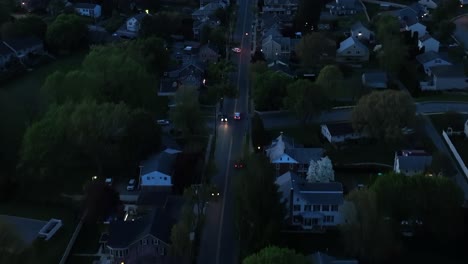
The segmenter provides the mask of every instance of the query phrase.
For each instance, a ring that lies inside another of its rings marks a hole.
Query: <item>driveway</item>
[[[459,43],[463,46],[465,50],[468,49],[468,15],[463,15],[454,19],[453,22],[456,26],[456,28],[453,34],[453,35]]]

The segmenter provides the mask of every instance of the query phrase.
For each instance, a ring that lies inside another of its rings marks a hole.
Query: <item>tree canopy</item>
[[[322,63],[322,59],[329,57],[331,58],[335,51],[336,44],[331,41],[323,34],[319,32],[312,32],[302,37],[296,48],[297,54],[303,67],[308,68],[312,68],[316,67]],[[333,52],[333,54],[330,53]]]
[[[46,36],[46,42],[53,48],[59,51],[69,51],[77,49],[87,45],[87,40],[88,30],[87,26],[82,18],[77,15],[73,14],[61,14],[52,22],[47,29]]]
[[[247,257],[243,260],[242,264],[267,264],[265,263],[272,264],[305,264],[310,263],[304,255],[297,253],[293,250],[286,248],[281,248],[273,246],[270,246],[263,249],[258,252]]]
[[[115,103],[124,102],[129,106],[135,108],[140,107],[152,112],[158,112],[162,108],[166,109],[166,106],[159,105],[159,99],[154,89],[154,80],[148,72],[144,64],[137,59],[148,60],[148,64],[152,60],[150,54],[145,58],[143,53],[138,57],[133,55],[138,43],[131,45],[127,53],[124,46],[94,47],[84,60],[80,69],[65,73],[58,71],[48,77],[43,85],[42,90],[49,102],[61,104],[68,101],[79,102],[86,99],[95,100],[98,102],[111,102]],[[144,52],[144,48],[140,51]]]
[[[184,138],[189,138],[204,135],[206,128],[206,124],[203,120],[203,117],[200,109],[200,105],[197,96],[197,91],[195,87],[187,87],[181,86],[177,91],[174,98],[175,102],[175,106],[170,113],[171,117],[174,123],[175,128],[181,131]]]
[[[331,161],[328,157],[329,156],[326,156],[316,161],[312,160],[310,161],[307,173],[307,178],[306,176],[307,181],[312,182],[327,182],[334,181],[334,174],[333,165]]]
[[[280,195],[278,191],[278,187],[274,181],[275,179],[273,167],[267,158],[261,154],[253,154],[252,156],[246,157],[244,169],[236,179],[235,186],[235,224],[240,238],[241,252],[240,256],[243,257],[261,249],[266,246],[272,244],[278,237],[280,228],[284,218],[285,212],[284,205],[280,203]]]
[[[343,84],[343,80],[344,78],[343,74],[338,66],[334,65],[328,65],[321,69],[319,74],[316,80],[316,84],[318,84],[323,89],[324,93],[328,95],[330,97],[336,94],[337,90],[340,89]]]
[[[283,104],[283,98],[286,94],[286,88],[291,79],[287,76],[283,74],[267,70],[267,71],[260,73],[255,73],[253,76],[253,85],[252,94],[255,104],[256,109],[261,110],[278,110],[282,108]]]
[[[304,122],[305,122],[318,115],[323,111],[327,109],[329,104],[327,98],[323,92],[320,86],[308,80],[303,79],[299,79],[292,83],[287,86],[287,95],[284,99],[284,104],[285,108],[293,112]]]
[[[359,100],[352,113],[352,121],[354,129],[360,132],[364,132],[374,137],[391,141],[399,140],[402,135],[401,129],[411,124],[415,117],[416,108],[410,96],[405,92],[390,90],[384,91],[376,91],[364,96]]]
[[[294,18],[294,25],[296,30],[304,33],[309,32],[314,30],[316,26],[320,19],[320,13],[324,6],[325,1],[321,0],[314,1],[304,0],[300,0],[299,3],[299,7],[297,12]]]
[[[408,55],[408,48],[400,36],[393,36],[385,38],[382,44],[382,49],[379,50],[378,57],[380,65],[385,70],[390,73],[399,73],[402,68],[402,66],[406,63]]]
[[[382,42],[384,42],[386,38],[400,35],[400,24],[397,18],[393,16],[389,15],[381,15],[383,16],[379,16],[376,22],[376,26],[377,30],[376,29],[377,38]]]
[[[19,167],[23,175],[21,179],[27,182],[49,183],[53,180],[60,182],[67,180],[66,175],[73,178],[73,173],[68,172],[75,170],[81,171],[88,170],[101,177],[106,173],[117,173],[121,170],[129,169],[133,171],[139,161],[160,147],[160,130],[151,117],[140,110],[130,110],[124,103],[116,104],[107,103],[99,104],[95,102],[85,101],[75,105],[70,103],[50,107],[43,118],[29,127],[24,136],[20,156],[20,163]],[[147,123],[132,127],[138,121]],[[150,135],[143,139],[142,135]]]
[[[176,12],[172,12],[162,11],[157,13],[150,16],[145,16],[142,21],[140,32],[141,36],[144,37],[155,36],[163,38],[168,38],[172,34],[180,34],[182,26],[183,14]]]
[[[1,35],[3,39],[7,39],[27,37],[34,36],[41,39],[44,39],[47,29],[47,24],[40,17],[33,15],[28,16],[17,20],[13,22],[7,22],[2,25],[1,30]]]

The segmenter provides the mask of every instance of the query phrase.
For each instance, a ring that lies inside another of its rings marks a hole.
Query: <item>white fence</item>
[[[452,143],[448,135],[444,130],[442,133],[442,135],[449,147],[451,151],[458,163],[462,169],[463,173],[464,173],[465,177],[468,177],[468,170],[464,162],[460,156],[454,145]]]

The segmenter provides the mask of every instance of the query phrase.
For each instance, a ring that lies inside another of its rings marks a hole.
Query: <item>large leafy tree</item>
[[[10,20],[11,18],[11,14],[13,10],[14,6],[14,1],[12,0],[0,0],[0,25],[5,22]]]
[[[154,36],[165,38],[169,37],[172,34],[180,34],[182,26],[183,14],[176,12],[169,12],[163,11],[150,16],[145,16],[142,21],[140,32],[141,36],[145,37]]]
[[[48,77],[42,89],[50,103],[63,103],[67,101],[72,101],[79,102],[85,99],[91,99],[100,102],[111,102],[115,103],[124,102],[131,107],[137,108],[141,107],[152,112],[158,111],[162,106],[158,104],[158,97],[154,90],[154,80],[150,75],[144,65],[136,58],[132,56],[132,52],[127,53],[123,47],[117,46],[111,46],[107,47],[94,47],[84,60],[81,69],[65,73],[57,72]]]
[[[124,43],[121,48],[125,50],[125,52],[131,54],[131,56],[137,59],[147,69],[148,73],[152,74],[156,73],[160,75],[166,70],[169,64],[170,59],[168,51],[165,44],[164,40],[159,38],[153,37],[147,37],[149,38],[139,39],[135,41]]]
[[[327,98],[322,91],[321,87],[314,83],[308,80],[300,79],[288,85],[287,90],[287,95],[284,99],[284,106],[289,110],[295,113],[303,122],[307,122],[309,120],[313,117],[319,115],[323,111],[327,109],[328,105]]]
[[[103,181],[97,180],[90,182],[86,185],[85,190],[86,197],[83,204],[87,211],[85,215],[85,220],[87,224],[93,224],[100,220],[107,220],[108,217],[119,213],[119,208],[121,204],[120,200],[119,193],[114,189],[103,182]]]
[[[335,43],[333,43],[320,32],[312,32],[302,37],[296,48],[297,55],[298,55],[300,60],[303,67],[307,68],[311,68],[315,67],[322,62],[325,58],[332,58],[332,52],[335,53]]]
[[[418,220],[422,221],[424,231],[435,239],[441,241],[447,241],[456,237],[463,233],[463,219],[461,206],[463,202],[463,193],[459,188],[451,179],[444,177],[430,177],[421,175],[411,177],[395,174],[389,174],[378,178],[371,188],[375,191],[377,200],[383,213],[394,220],[398,223],[403,220]]]
[[[397,18],[393,16],[389,15],[382,15],[377,18],[376,23],[376,28],[377,38],[381,41],[379,42],[384,42],[386,38],[400,35],[400,24]]]
[[[52,47],[59,51],[70,51],[87,45],[87,38],[88,30],[87,26],[81,17],[74,14],[60,14],[54,21],[47,29],[46,36],[46,42]]]
[[[69,103],[58,106],[52,106],[41,120],[29,127],[24,135],[21,153],[20,168],[24,177],[20,178],[29,184],[33,182],[48,184],[52,181],[62,182],[68,179],[62,175],[70,175],[69,171],[78,170],[94,171],[96,175],[101,176],[107,173],[125,169],[131,170],[138,160],[142,159],[148,152],[153,151],[159,147],[160,132],[152,118],[146,116],[139,110],[131,110],[122,103],[118,104],[105,103],[100,105],[95,102],[85,101],[76,105]],[[136,121],[145,122],[136,126]],[[141,135],[145,135],[150,138],[142,138]],[[127,164],[132,167],[127,169]]]
[[[324,7],[325,1],[321,0],[314,1],[302,0],[299,3],[298,11],[294,18],[294,24],[297,31],[305,32],[309,32],[313,31],[320,19],[320,15],[321,11]]]
[[[334,181],[334,174],[333,165],[330,159],[326,156],[316,161],[312,160],[310,161],[306,179],[310,182],[327,182]]]
[[[378,57],[381,67],[390,73],[399,73],[403,66],[406,62],[408,55],[408,48],[400,36],[393,36],[385,38],[383,45],[382,50],[379,50]]]
[[[401,129],[409,125],[414,120],[416,108],[410,96],[405,92],[390,90],[373,92],[361,98],[353,110],[352,115],[352,121],[354,129],[358,131],[367,133],[371,136],[381,139],[385,139],[389,141],[399,140],[402,135]]]
[[[271,71],[267,71],[259,74],[254,74],[253,87],[252,93],[256,108],[260,110],[278,110],[282,108],[283,104],[283,98],[286,94],[286,88],[291,79],[287,76],[281,73]]]
[[[259,154],[255,154],[246,158],[246,167],[237,178],[235,184],[235,222],[237,230],[239,234],[241,249],[241,257],[252,253],[259,250],[268,245],[272,244],[278,238],[279,232],[285,213],[284,205],[280,203],[280,195],[278,191],[278,187],[275,183],[274,171],[272,166],[268,159],[263,155]]]
[[[281,248],[273,246],[269,246],[261,250],[257,253],[251,255],[245,258],[242,263],[245,264],[262,264],[266,263],[273,264],[305,264],[310,263],[304,255],[297,253],[293,250],[286,248]]]
[[[1,35],[3,39],[16,38],[34,36],[38,38],[43,39],[45,36],[47,28],[47,24],[39,17],[34,15],[31,15],[24,18],[19,19],[13,22],[8,22],[3,24],[1,28]]]
[[[195,136],[202,136],[206,130],[206,126],[203,120],[202,113],[200,109],[200,105],[197,97],[197,93],[196,88],[192,87],[187,87],[181,86],[177,91],[175,97],[175,105],[174,109],[170,113],[176,129],[182,130],[182,135],[186,138],[190,138]]]
[[[346,199],[353,203],[347,205],[344,216],[347,220],[346,224],[340,227],[342,234],[345,250],[348,254],[359,257],[360,259],[370,263],[380,263],[385,260],[398,256],[401,247],[400,242],[390,223],[380,214],[375,192],[365,189],[352,191]]]
[[[344,80],[343,74],[339,68],[335,65],[328,65],[321,69],[316,81],[317,84],[322,87],[323,91],[330,97],[331,97],[336,94],[337,90],[343,87],[343,78]]]

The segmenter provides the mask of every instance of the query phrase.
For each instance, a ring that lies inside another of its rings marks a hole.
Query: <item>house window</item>
[[[124,253],[124,256],[127,256],[129,252],[129,250],[127,248]]]
[[[305,218],[304,221],[304,225],[307,226],[311,226],[312,224],[312,222],[310,218]]]
[[[316,212],[320,211],[320,205],[314,205],[313,207],[313,211]]]
[[[293,207],[293,211],[300,211],[301,209],[301,205],[299,205],[295,204]]]
[[[159,243],[158,239],[153,239],[153,245],[158,245]]]
[[[147,239],[143,239],[142,241],[142,245],[147,245]]]
[[[304,211],[311,211],[311,205],[304,205]]]
[[[351,51],[347,51],[347,54],[351,54]]]
[[[356,54],[360,54],[360,51],[356,51]]]
[[[334,221],[334,216],[325,216],[324,218],[324,222],[329,223],[333,223]]]
[[[294,164],[291,163],[289,166],[290,169],[292,170],[294,168]]]
[[[322,205],[322,211],[329,211],[330,210],[329,205]]]
[[[276,165],[276,170],[279,170],[280,166],[280,164],[278,162]]]
[[[338,211],[338,205],[331,205],[331,211]]]

